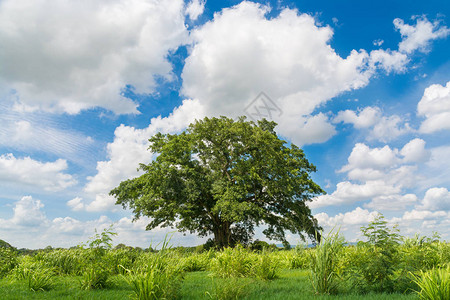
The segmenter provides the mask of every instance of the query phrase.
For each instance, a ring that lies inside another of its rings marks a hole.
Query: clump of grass
[[[311,266],[310,281],[316,294],[331,294],[336,293],[338,285],[338,278],[336,270],[338,263],[338,256],[344,244],[344,240],[338,233],[330,233],[330,234],[322,240],[311,255]]]
[[[420,299],[429,300],[439,300],[443,299],[446,300],[450,299],[450,264],[443,268],[434,268],[425,272],[421,270],[419,276],[412,274],[413,280],[417,285],[421,289],[416,292]]]
[[[23,256],[20,261],[20,262],[11,272],[11,276],[13,280],[18,281],[25,281],[28,290],[36,292],[39,291],[45,291],[50,290],[53,286],[54,269],[46,267],[40,262],[33,259],[33,257],[27,256]]]
[[[239,278],[235,278],[217,279],[213,279],[213,287],[211,292],[207,291],[205,294],[209,299],[220,300],[235,300],[243,298],[246,293],[246,287],[252,282],[246,282]]]
[[[214,253],[211,249],[206,252],[200,253],[195,253],[183,258],[182,262],[184,271],[189,272],[204,271],[208,269],[209,269],[210,262],[212,257],[213,257]]]
[[[252,275],[252,271],[253,265],[255,261],[255,257],[252,252],[243,248],[243,247],[239,245],[234,248],[226,248],[222,251],[217,253],[215,258],[212,260],[211,265],[212,275],[216,277],[224,278],[235,277],[248,277]]]
[[[252,269],[254,275],[258,278],[264,280],[273,280],[279,277],[280,265],[279,261],[273,256],[271,254],[268,250],[263,250],[261,254],[257,255],[257,259],[254,261]]]
[[[106,287],[109,275],[107,271],[102,268],[98,266],[94,267],[91,267],[86,269],[82,274],[81,285],[81,289],[86,290],[101,289]]]
[[[178,257],[174,257],[174,252],[167,248],[168,241],[164,240],[161,251],[150,255],[146,258],[148,259],[144,265],[133,270],[126,269],[127,275],[121,275],[131,287],[133,291],[133,298],[141,300],[171,299],[176,298],[181,281],[183,278],[183,267]]]

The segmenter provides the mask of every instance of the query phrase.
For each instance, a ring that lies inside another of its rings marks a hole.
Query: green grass
[[[214,297],[216,290],[233,292],[240,289],[239,299],[277,299],[281,300],[290,299],[344,299],[355,300],[360,299],[364,300],[393,299],[417,299],[417,295],[411,294],[406,295],[398,294],[372,294],[362,295],[342,294],[334,296],[321,296],[315,295],[308,278],[309,270],[282,270],[278,279],[271,281],[263,281],[252,278],[215,278],[208,276],[209,272],[197,272],[187,273],[181,286],[179,299],[234,299],[230,293],[231,298],[221,297]],[[80,277],[70,276],[57,276],[52,289],[44,292],[32,292],[27,290],[25,282],[11,282],[6,279],[0,280],[0,291],[1,299],[93,299],[129,299],[132,294],[132,290],[120,276],[111,276],[110,285],[105,289],[88,291],[80,289]]]

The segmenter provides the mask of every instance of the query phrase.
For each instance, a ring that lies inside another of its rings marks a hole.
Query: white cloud
[[[39,0],[35,1],[17,0],[4,0],[0,6],[0,38],[2,45],[0,52],[0,88],[14,90],[19,97],[20,105],[28,110],[37,108],[52,111],[76,113],[83,109],[102,107],[118,113],[136,113],[137,104],[121,95],[121,90],[128,84],[134,86],[137,93],[152,93],[156,84],[154,76],[160,76],[170,81],[172,68],[166,57],[170,51],[187,42],[188,34],[184,24],[184,2],[180,0],[166,0],[156,1],[146,0],[86,1],[82,2]]]
[[[45,162],[45,163],[34,160],[29,157],[21,158],[16,158],[12,153],[0,155],[0,180],[4,182],[18,184],[25,186],[32,186],[41,188],[47,191],[58,191],[63,190],[77,183],[76,179],[71,175],[63,172],[68,168],[66,160],[59,159],[54,162]]]
[[[427,191],[422,201],[422,205],[416,207],[421,210],[440,211],[450,211],[450,191],[446,188],[431,188],[427,190]]]
[[[416,19],[416,25],[411,25],[405,24],[403,20],[398,18],[393,21],[395,27],[400,33],[402,37],[402,40],[399,44],[399,51],[406,53],[410,53],[416,50],[419,50],[426,53],[429,49],[430,42],[433,40],[446,37],[450,34],[450,30],[445,26],[441,26],[440,21],[434,21],[432,24],[425,16],[419,17],[416,16],[412,19]]]
[[[20,200],[18,201],[13,209],[14,213],[13,217],[11,220],[12,223],[16,225],[28,227],[33,227],[40,226],[46,223],[47,219],[45,215],[41,210],[44,206],[40,200],[36,200],[29,196],[25,196]]]
[[[431,220],[446,217],[447,213],[443,211],[434,211],[422,210],[418,210],[412,209],[414,210],[405,212],[402,218],[405,220]]]
[[[68,201],[67,204],[73,211],[80,211],[84,209],[84,205],[83,200],[81,197],[76,197],[71,200]]]
[[[164,133],[173,133],[180,132],[196,119],[204,118],[204,114],[198,100],[184,100],[182,105],[176,108],[168,117],[162,118],[159,116],[151,119],[150,124],[147,128],[141,129],[137,129],[133,127],[122,125],[116,128],[114,141],[107,146],[108,157],[109,161],[101,161],[97,163],[97,175],[88,178],[89,182],[85,186],[84,190],[90,198],[96,199],[90,203],[80,202],[76,202],[76,207],[80,207],[81,203],[89,211],[101,211],[117,209],[114,198],[108,195],[109,191],[115,187],[122,181],[140,175],[137,169],[140,163],[150,163],[154,155],[148,151],[149,144],[148,139],[152,136],[159,132]]]
[[[398,195],[400,194],[394,194],[390,195],[386,195],[380,196],[374,198],[368,203],[363,206],[365,207],[382,211],[405,210],[409,206],[415,204],[418,200],[417,196],[414,194]]]
[[[87,162],[88,155],[95,143],[91,138],[80,133],[72,129],[61,129],[65,124],[55,120],[53,115],[39,113],[17,112],[10,105],[0,104],[0,122],[3,126],[0,126],[0,147],[26,152],[35,151],[50,153],[62,158],[82,164]]]
[[[374,69],[377,67],[384,70],[387,74],[393,72],[400,73],[404,72],[407,70],[406,66],[409,61],[409,59],[406,54],[397,51],[385,50],[374,50],[370,52],[370,56],[369,63],[372,67]]]
[[[348,204],[365,201],[380,196],[385,196],[393,194],[397,194],[401,191],[399,187],[392,186],[381,180],[371,180],[373,181],[368,181],[362,184],[356,184],[346,181],[338,183],[336,189],[332,194],[322,195],[315,198],[308,206],[314,209],[317,208],[334,205]]]
[[[318,196],[308,205],[312,208],[317,208],[334,205],[371,201],[364,206],[371,208],[382,210],[398,210],[403,209],[417,202],[417,197],[413,194],[405,194],[405,189],[416,186],[418,181],[422,180],[424,177],[417,173],[417,163],[422,163],[427,161],[430,157],[429,151],[425,149],[425,142],[420,139],[414,139],[409,142],[400,150],[396,149],[392,149],[387,145],[381,148],[371,148],[364,144],[360,143],[356,144],[348,158],[348,164],[342,167],[338,172],[343,172],[347,173],[347,178],[351,181],[345,181],[339,182],[336,186],[336,190],[330,194]]]
[[[186,9],[186,13],[192,21],[193,20],[197,20],[198,17],[203,13],[206,1],[207,0],[193,0],[191,1],[190,1]]]
[[[424,140],[417,138],[416,138],[407,143],[401,150],[400,153],[403,157],[403,161],[408,162],[422,162],[427,161],[431,158],[430,157],[431,154],[429,150],[425,149],[425,144],[426,144]]]
[[[35,200],[30,196],[26,196],[16,202],[13,208],[13,216],[8,219],[0,219],[0,236],[5,240],[14,246],[20,248],[24,247],[32,249],[43,248],[49,245],[56,247],[68,247],[75,246],[88,241],[89,237],[93,236],[95,228],[99,232],[113,224],[114,224],[114,230],[119,234],[112,239],[114,244],[124,243],[132,246],[147,247],[151,245],[154,247],[159,243],[163,241],[165,237],[173,235],[173,239],[169,242],[174,245],[192,246],[202,244],[206,240],[190,234],[184,235],[169,228],[156,228],[151,231],[146,231],[145,227],[151,221],[147,218],[143,217],[133,223],[131,217],[123,217],[116,221],[106,216],[101,216],[96,219],[81,221],[68,216],[49,219],[43,210],[44,206],[40,200]]]
[[[398,150],[392,149],[387,145],[382,148],[375,148],[371,149],[366,145],[362,143],[357,143],[354,147],[348,159],[348,164],[341,169],[340,172],[347,172],[354,169],[363,169],[367,168],[376,169],[382,169],[394,166],[400,162],[398,155]]]
[[[368,55],[365,51],[352,51],[348,57],[342,58],[330,47],[329,42],[333,34],[331,27],[319,27],[312,16],[305,14],[299,14],[296,10],[284,9],[279,16],[269,19],[265,17],[269,7],[249,2],[243,2],[214,15],[214,19],[192,32],[193,44],[182,73],[183,83],[182,91],[186,96],[199,99],[208,115],[222,115],[235,116],[242,115],[247,105],[263,90],[282,109],[283,115],[273,118],[279,125],[278,132],[298,144],[321,142],[331,137],[335,132],[333,127],[323,115],[310,116],[317,107],[340,93],[365,86],[368,82],[371,72],[366,72]],[[306,128],[313,121],[319,123],[321,130],[311,134]]]
[[[367,107],[362,110],[359,110],[357,114],[356,112],[351,110],[339,111],[337,116],[333,120],[334,123],[338,123],[341,122],[349,124],[353,124],[354,127],[358,129],[367,128],[374,126],[381,117],[381,110],[377,107]]]
[[[342,122],[347,124],[351,124],[358,129],[367,129],[369,131],[366,137],[367,140],[377,140],[383,142],[387,142],[395,139],[400,136],[414,131],[406,121],[398,115],[384,116],[378,107],[367,107],[357,112],[350,110],[340,111],[333,120],[334,123]]]
[[[417,107],[418,115],[427,118],[421,123],[420,132],[425,133],[431,133],[442,130],[450,130],[450,80],[445,86],[434,84],[426,88],[423,96],[419,102]]]

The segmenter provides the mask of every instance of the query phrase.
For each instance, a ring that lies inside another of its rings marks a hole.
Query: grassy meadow
[[[166,241],[159,250],[134,248],[122,245],[111,247],[112,231],[106,231],[96,235],[88,244],[68,249],[47,249],[21,253],[11,247],[0,247],[0,299],[450,299],[450,244],[435,237],[402,238],[395,230],[388,229],[383,222],[374,222],[362,230],[368,241],[350,245],[336,233],[323,238],[320,244],[314,248],[298,247],[291,249],[280,249],[263,242],[256,242],[245,247],[240,245],[218,251],[201,246],[190,248],[171,248]]]

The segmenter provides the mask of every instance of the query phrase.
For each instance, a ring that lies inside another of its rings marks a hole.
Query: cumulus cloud
[[[425,149],[425,142],[420,139],[414,139],[409,142],[401,149],[392,149],[387,145],[381,148],[371,148],[364,144],[360,143],[356,144],[348,158],[348,164],[342,167],[338,172],[343,173],[347,173],[347,178],[351,181],[345,181],[339,182],[336,186],[336,190],[330,194],[318,196],[314,200],[310,205],[311,208],[318,208],[332,205],[349,204],[357,202],[365,202],[370,200],[370,202],[365,204],[366,207],[388,210],[397,210],[404,209],[408,206],[415,204],[418,200],[416,195],[410,194],[405,194],[405,189],[413,187],[421,177],[417,172],[417,163],[423,163],[430,159],[430,154],[429,150]]]
[[[330,227],[346,225],[362,225],[366,224],[374,219],[378,212],[374,211],[370,212],[366,209],[358,207],[352,211],[344,213],[340,213],[332,217],[325,213],[319,213],[314,216],[318,220],[320,225]]]
[[[341,122],[349,124],[353,124],[354,127],[358,129],[368,128],[374,126],[380,119],[382,114],[381,110],[377,107],[365,107],[365,108],[356,112],[351,110],[339,111],[337,115],[333,120],[334,123],[338,123]]]
[[[406,121],[398,115],[384,116],[379,107],[366,107],[357,111],[347,110],[338,112],[337,116],[333,120],[334,123],[342,122],[346,124],[352,124],[355,128],[369,130],[366,139],[369,140],[377,140],[383,142],[387,142],[395,139],[400,136],[414,131]]]
[[[12,90],[18,95],[21,106],[27,109],[41,109],[60,112],[77,113],[81,110],[96,107],[102,107],[117,113],[136,113],[138,104],[123,96],[121,90],[127,85],[132,85],[137,93],[153,93],[156,84],[155,75],[170,80],[172,67],[167,58],[168,53],[187,41],[188,34],[184,24],[185,3],[181,0],[165,0],[155,1],[145,0],[89,1],[81,2],[40,0],[36,1],[6,0],[0,4],[0,38],[2,45],[0,52],[0,88]]]
[[[419,102],[417,108],[418,115],[427,118],[422,123],[420,127],[420,132],[425,133],[431,133],[443,130],[450,130],[450,80],[445,86],[438,84],[434,84],[426,88],[423,96]]]
[[[20,248],[24,247],[32,249],[43,248],[49,245],[56,247],[69,247],[84,243],[94,234],[96,228],[98,232],[114,224],[114,229],[118,234],[113,241],[114,244],[124,243],[128,245],[143,247],[154,246],[163,241],[166,236],[173,234],[172,242],[175,246],[182,245],[187,245],[194,246],[205,242],[205,240],[189,234],[185,236],[181,233],[173,233],[173,229],[167,228],[156,228],[151,231],[144,230],[150,219],[143,217],[133,222],[132,217],[122,217],[117,222],[104,215],[92,220],[78,220],[72,217],[57,217],[52,219],[48,218],[43,210],[44,206],[42,202],[30,196],[25,196],[14,204],[12,217],[7,219],[0,218],[0,236],[14,246]]]
[[[116,128],[114,141],[107,145],[108,160],[97,162],[97,174],[88,178],[88,182],[84,189],[89,198],[94,198],[93,202],[87,203],[82,200],[73,201],[69,205],[74,209],[82,207],[89,211],[101,211],[117,209],[114,198],[108,195],[109,191],[115,187],[122,181],[140,175],[137,169],[140,163],[149,163],[153,158],[153,154],[148,151],[149,144],[148,139],[152,136],[159,132],[164,133],[173,133],[180,132],[196,119],[200,119],[204,117],[203,110],[198,100],[184,100],[181,106],[177,107],[168,117],[163,118],[159,116],[151,119],[150,124],[147,128],[139,129],[129,126],[122,125]]]
[[[334,135],[334,128],[323,115],[310,116],[317,107],[340,93],[365,86],[371,75],[362,69],[367,68],[368,54],[364,51],[352,51],[348,57],[342,58],[328,45],[333,34],[331,27],[319,27],[312,16],[290,9],[284,9],[276,18],[266,19],[269,7],[249,2],[243,2],[236,6],[225,9],[215,15],[213,20],[192,32],[193,43],[182,73],[183,83],[182,91],[186,96],[200,100],[208,115],[218,115],[223,114],[231,116],[242,115],[247,105],[263,90],[282,109],[283,115],[273,119],[279,123],[278,131],[299,145],[324,140]],[[319,123],[322,129],[311,135],[305,128],[312,121]]]
[[[0,180],[4,183],[8,183],[19,184],[23,186],[28,186],[39,187],[47,191],[60,191],[76,184],[77,180],[71,175],[64,172],[68,167],[66,160],[60,159],[53,162],[42,162],[34,160],[29,157],[20,158],[16,158],[12,153],[0,155]]]
[[[401,150],[400,153],[403,157],[403,161],[406,162],[424,162],[429,160],[432,153],[428,150],[424,148],[426,144],[424,140],[417,138],[416,138],[407,143]]]
[[[203,13],[206,1],[207,0],[192,0],[188,5],[186,9],[186,15],[188,15],[190,19],[194,21]]]
[[[431,188],[427,190],[420,206],[416,207],[421,210],[440,211],[450,211],[450,191],[446,188]]]
[[[436,39],[443,38],[447,37],[450,33],[450,29],[445,26],[441,25],[439,21],[435,21],[432,23],[424,16],[416,16],[411,19],[416,20],[416,25],[411,25],[405,24],[403,20],[398,18],[393,21],[395,27],[400,33],[402,37],[402,40],[399,44],[399,51],[406,53],[410,53],[416,50],[423,52],[429,51],[429,46],[431,41]]]
[[[24,196],[18,201],[13,209],[14,213],[13,218],[12,216],[11,222],[16,225],[28,227],[36,226],[40,226],[42,224],[46,224],[47,220],[46,216],[40,209],[44,207],[40,200],[36,200],[29,196]]]

